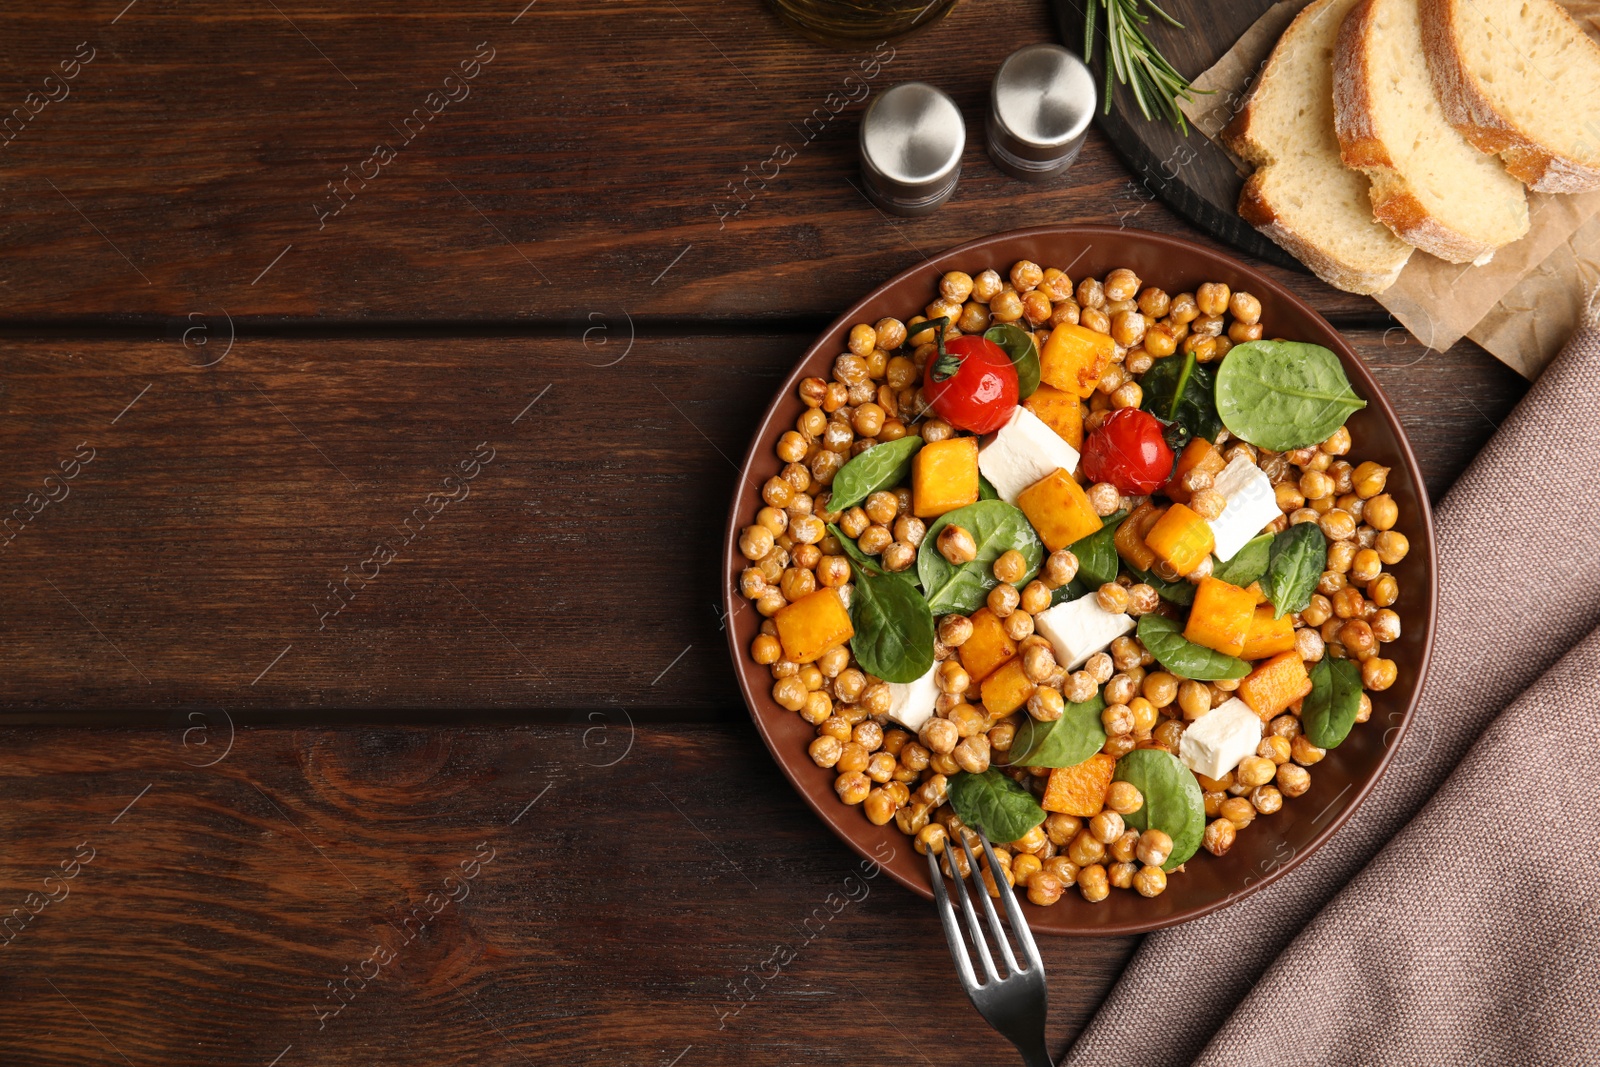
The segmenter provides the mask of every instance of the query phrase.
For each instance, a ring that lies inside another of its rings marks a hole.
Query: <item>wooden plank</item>
[[[0,705],[16,716],[136,709],[146,719],[220,703],[240,712],[295,711],[325,717],[339,709],[547,709],[623,706],[682,715],[742,716],[720,627],[720,535],[739,459],[770,394],[811,339],[796,334],[698,338],[634,336],[619,318],[586,337],[381,340],[240,339],[219,363],[225,336],[206,344],[46,341],[8,344],[0,435],[0,571],[9,595],[0,626]],[[1431,355],[1396,331],[1351,333],[1399,409],[1436,495],[1463,468],[1520,394],[1523,382],[1470,343]]]
[[[1191,233],[1130,177],[1096,132],[1066,180],[1040,186],[1000,174],[982,151],[989,79],[1016,46],[1055,37],[1045,5],[1017,0],[960,4],[942,24],[873,56],[829,52],[793,35],[761,4],[611,0],[583,5],[509,3],[467,11],[431,0],[392,13],[294,2],[256,7],[212,1],[176,6],[143,0],[126,9],[114,0],[92,18],[66,17],[50,5],[4,16],[9,53],[0,75],[0,96],[30,117],[0,134],[9,179],[0,191],[0,232],[9,254],[0,277],[0,318],[183,318],[187,316],[411,321],[427,318],[587,322],[589,313],[734,321],[833,314],[884,277],[948,246],[989,233],[1044,222],[1114,223]],[[855,127],[869,94],[912,78],[933,81],[958,100],[969,126],[962,184],[949,204],[920,221],[885,218],[858,192]],[[1376,305],[1273,267],[1273,272],[1329,314],[1374,315]],[[458,101],[404,124],[449,78]]]
[[[0,868],[3,961],[0,1061],[40,1065],[129,1062],[241,1067],[391,1063],[713,1064],[1009,1061],[1011,1048],[979,1020],[956,982],[933,907],[867,867],[833,837],[785,784],[749,727],[642,730],[612,724],[617,760],[579,729],[241,730],[229,756],[212,765],[173,731],[104,730],[87,739],[45,727],[11,732],[1,788],[8,831]],[[1050,939],[1040,944],[1051,983],[1051,1048],[1059,1052],[1090,1015],[1135,942]]]

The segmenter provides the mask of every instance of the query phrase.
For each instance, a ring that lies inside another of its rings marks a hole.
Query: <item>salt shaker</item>
[[[1079,153],[1098,99],[1092,74],[1077,56],[1057,44],[1028,45],[1011,54],[1001,65],[993,80],[987,131],[988,153],[998,168],[1015,178],[1033,181],[1047,179],[1065,173]]]
[[[959,178],[966,134],[964,121],[954,101],[939,89],[922,82],[906,82],[888,89],[869,105],[861,121],[859,139],[862,177],[868,197],[883,210],[904,216],[926,215],[950,197]]]

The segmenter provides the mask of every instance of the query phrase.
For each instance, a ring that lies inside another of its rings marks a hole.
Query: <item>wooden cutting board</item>
[[[1185,136],[1162,120],[1145,120],[1129,88],[1119,85],[1113,93],[1111,113],[1099,113],[1096,120],[1135,176],[1126,194],[1125,219],[1134,226],[1140,203],[1158,198],[1199,228],[1222,241],[1268,262],[1303,271],[1300,263],[1239,218],[1235,207],[1243,179],[1227,156],[1193,126]],[[1146,26],[1146,33],[1177,70],[1192,79],[1213,65],[1276,0],[1163,0],[1161,7],[1184,26],[1176,29],[1153,16]],[[1085,8],[1082,0],[1050,0],[1062,42],[1082,55]],[[1099,58],[1104,43],[1097,30],[1096,55],[1090,60],[1100,86],[1104,86],[1104,70]]]

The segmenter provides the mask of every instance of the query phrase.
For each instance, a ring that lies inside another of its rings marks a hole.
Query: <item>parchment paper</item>
[[[1484,266],[1451,264],[1420,252],[1414,253],[1395,284],[1376,297],[1422,344],[1443,351],[1467,335],[1525,377],[1535,378],[1574,330],[1587,289],[1600,277],[1600,191],[1574,195],[1529,193],[1530,231],[1524,238],[1497,251],[1493,260]],[[1266,12],[1217,63],[1194,80],[1195,88],[1214,92],[1180,105],[1192,124],[1221,147],[1218,134],[1243,105],[1245,92],[1289,23],[1311,0],[1282,0]],[[1600,0],[1560,0],[1577,21],[1600,41]],[[1241,173],[1248,173],[1248,166],[1228,152]]]

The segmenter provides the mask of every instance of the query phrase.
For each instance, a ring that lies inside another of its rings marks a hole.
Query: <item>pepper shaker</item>
[[[987,125],[987,153],[999,169],[1016,178],[1035,182],[1063,174],[1077,157],[1096,106],[1097,94],[1092,74],[1076,55],[1055,44],[1034,44],[1015,51],[1001,65],[992,82],[990,114]]]
[[[908,82],[891,87],[870,104],[861,120],[859,142],[862,178],[868,197],[883,210],[904,216],[920,216],[931,212],[951,196],[959,178],[966,135],[965,124],[955,101],[938,89],[923,82]]]

